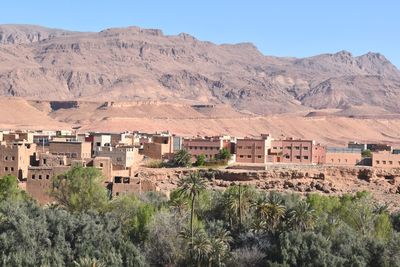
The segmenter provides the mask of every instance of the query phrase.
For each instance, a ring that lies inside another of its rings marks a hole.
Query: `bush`
[[[166,164],[161,160],[152,160],[148,161],[145,165],[145,167],[150,168],[161,168],[166,167]]]

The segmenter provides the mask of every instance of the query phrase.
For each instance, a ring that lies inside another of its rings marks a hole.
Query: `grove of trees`
[[[94,169],[78,167],[55,179],[53,194],[58,203],[41,207],[18,188],[17,179],[11,176],[0,178],[0,266],[186,266],[380,266],[400,266],[400,213],[390,213],[385,206],[378,205],[367,191],[353,195],[327,196],[312,194],[301,196],[297,194],[260,191],[245,185],[233,185],[223,190],[213,190],[206,187],[207,181],[197,172],[181,179],[176,190],[170,193],[170,200],[158,193],[150,192],[135,196],[129,195],[112,198],[100,183],[102,175]]]

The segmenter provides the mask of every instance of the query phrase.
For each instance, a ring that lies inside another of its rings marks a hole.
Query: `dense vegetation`
[[[0,179],[0,266],[221,266],[400,266],[400,214],[390,214],[385,207],[375,204],[369,194],[364,192],[352,196],[330,197],[313,194],[301,199],[300,195],[258,191],[251,187],[237,185],[229,187],[223,192],[206,189],[205,180],[197,173],[182,178],[176,191],[172,192],[169,200],[159,194],[149,193],[138,196],[126,196],[110,199],[109,192],[99,184],[100,172],[90,168],[76,168],[55,180],[53,194],[59,204],[40,207],[23,192],[18,189],[15,177],[7,176]]]

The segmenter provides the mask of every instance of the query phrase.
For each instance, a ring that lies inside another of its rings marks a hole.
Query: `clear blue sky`
[[[400,68],[400,0],[291,0],[260,1],[210,0],[153,1],[115,0],[110,1],[94,0],[9,0],[0,2],[0,23],[34,24],[73,30],[96,31],[111,27],[120,27],[132,25],[143,27],[160,28],[167,34],[189,33],[200,39],[220,43],[252,42],[266,55],[303,57],[328,52],[347,50],[358,56],[369,51],[382,53]]]

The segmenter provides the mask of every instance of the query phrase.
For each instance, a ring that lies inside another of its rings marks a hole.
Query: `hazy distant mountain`
[[[65,100],[69,99],[96,100],[140,100],[149,99],[187,103],[227,103],[239,110],[245,110],[262,114],[304,110],[310,108],[347,108],[353,105],[365,105],[381,107],[393,112],[399,112],[400,92],[400,71],[381,54],[371,53],[356,57],[345,51],[306,58],[282,58],[262,55],[251,43],[217,45],[210,42],[200,41],[186,33],[175,36],[166,36],[159,30],[134,27],[104,30],[97,33],[74,32],[27,25],[0,25],[0,96],[17,96],[32,99]]]

